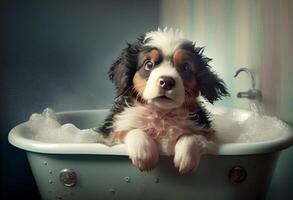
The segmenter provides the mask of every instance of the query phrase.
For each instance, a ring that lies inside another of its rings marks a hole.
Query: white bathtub
[[[230,200],[265,199],[272,175],[278,156],[279,151],[292,145],[293,138],[292,131],[274,140],[264,142],[225,144],[220,145],[217,153],[213,155],[203,155],[197,171],[185,176],[180,175],[173,166],[172,157],[161,156],[158,166],[152,172],[141,172],[134,167],[129,159],[124,145],[109,147],[101,144],[87,143],[74,144],[64,143],[45,143],[33,139],[34,137],[26,127],[24,122],[11,130],[9,134],[9,142],[13,145],[26,151],[39,190],[43,199],[95,200],[100,199],[125,199],[168,200],[219,199]],[[59,112],[57,116],[59,121],[63,123],[71,122],[80,128],[87,128],[96,126],[98,122],[103,120],[108,110],[86,110],[82,111]],[[246,111],[236,110],[239,116],[250,113]],[[221,112],[220,108],[216,110]]]

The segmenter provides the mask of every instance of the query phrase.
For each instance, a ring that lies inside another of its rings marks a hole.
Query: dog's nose
[[[175,81],[172,77],[166,76],[161,76],[159,79],[159,85],[162,90],[167,91],[173,89],[175,86]]]

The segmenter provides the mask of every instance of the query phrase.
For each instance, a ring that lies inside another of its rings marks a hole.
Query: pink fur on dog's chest
[[[143,130],[151,137],[155,139],[160,139],[167,138],[171,139],[175,138],[176,139],[183,134],[189,134],[191,130],[189,129],[191,128],[186,114],[182,112],[176,110],[176,111],[164,113],[164,112],[153,111],[149,109],[138,118],[140,126],[139,128]]]
[[[139,107],[135,107],[127,108],[120,114],[116,118],[116,122],[114,125],[114,132],[119,133],[123,132],[126,133],[131,130],[135,129],[139,129],[143,130],[146,134],[152,138],[157,142],[160,152],[165,154],[170,155],[174,153],[174,147],[178,138],[184,134],[192,134],[200,129],[196,123],[188,119],[188,113],[181,109],[176,109],[167,112],[154,110],[151,106],[141,106]]]

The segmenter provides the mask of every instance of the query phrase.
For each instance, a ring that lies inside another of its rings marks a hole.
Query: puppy
[[[209,141],[213,131],[210,126],[210,120],[207,112],[198,99],[200,95],[211,103],[229,94],[228,93],[224,83],[211,69],[208,63],[212,60],[203,55],[203,48],[195,47],[194,43],[184,38],[180,32],[166,29],[162,30],[158,30],[149,32],[140,37],[133,43],[127,45],[110,69],[109,73],[109,77],[113,82],[117,90],[117,96],[109,115],[98,129],[106,138],[110,136],[116,138],[120,143],[125,143],[130,157],[134,165],[142,171],[152,170],[155,166],[158,160],[160,154],[169,155],[174,155],[174,166],[183,174],[195,169],[198,165],[201,154],[205,152],[211,142]]]

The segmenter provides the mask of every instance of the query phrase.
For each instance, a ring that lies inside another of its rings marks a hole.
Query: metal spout
[[[247,68],[241,68],[237,70],[234,76],[235,79],[239,74],[241,72],[245,72],[250,75],[251,79],[251,81],[252,89],[247,90],[249,91],[239,92],[237,93],[237,97],[240,98],[246,98],[254,100],[255,99],[260,99],[262,95],[261,96],[261,91],[256,89],[255,88],[255,80],[253,75],[251,71]]]

